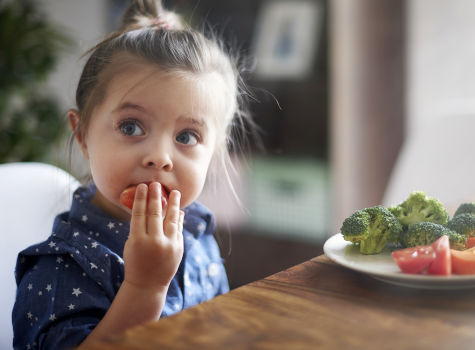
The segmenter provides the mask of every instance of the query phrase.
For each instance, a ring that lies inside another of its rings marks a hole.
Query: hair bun
[[[122,30],[127,30],[155,26],[159,28],[174,29],[183,29],[183,23],[180,17],[175,13],[164,9],[160,0],[132,0],[129,6],[125,12],[122,19]]]

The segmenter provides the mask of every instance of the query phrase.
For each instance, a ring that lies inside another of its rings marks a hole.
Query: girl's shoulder
[[[206,206],[199,202],[195,201],[184,209],[185,214],[184,223],[184,230],[190,232],[197,239],[203,235],[212,234],[215,228],[215,221],[214,216],[210,209],[206,207]]]

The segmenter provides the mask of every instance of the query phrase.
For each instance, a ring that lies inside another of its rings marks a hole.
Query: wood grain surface
[[[234,290],[203,304],[198,305],[169,318],[131,329],[121,337],[93,345],[89,350],[108,349],[338,349],[475,349],[475,290],[445,291],[422,290],[399,287],[384,283],[362,274],[338,266],[323,255],[299,265]]]

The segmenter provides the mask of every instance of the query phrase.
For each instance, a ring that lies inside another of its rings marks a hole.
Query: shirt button
[[[210,277],[214,277],[218,275],[220,272],[220,268],[218,264],[213,262],[208,265],[208,274]]]

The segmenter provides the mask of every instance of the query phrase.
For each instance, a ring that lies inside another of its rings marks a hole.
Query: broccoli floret
[[[406,231],[413,224],[421,222],[431,222],[443,225],[447,224],[449,218],[448,213],[445,207],[438,199],[427,196],[425,192],[421,191],[413,191],[405,201],[399,204],[388,208],[388,210],[396,216]]]
[[[466,243],[466,236],[451,230],[445,226],[430,222],[420,222],[412,225],[407,232],[402,235],[402,243],[407,247],[411,247],[423,245],[428,245],[432,243],[445,234],[449,237],[450,245],[452,249],[462,250],[465,249]]]
[[[475,214],[475,203],[462,203],[457,209],[454,215],[454,217],[465,213]]]
[[[402,227],[396,217],[385,208],[381,206],[376,206],[356,211],[352,215],[345,219],[342,225],[341,230],[345,240],[358,244],[362,254],[376,254],[381,252],[386,245],[397,242],[402,231]]]
[[[468,238],[469,237],[475,237],[475,214],[468,213],[464,213],[453,217],[449,222],[447,226],[450,229],[460,234],[464,235]]]

